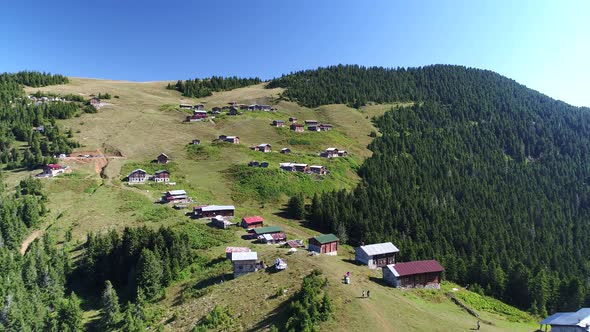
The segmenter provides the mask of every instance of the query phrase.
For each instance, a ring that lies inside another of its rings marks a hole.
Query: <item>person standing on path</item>
[[[477,323],[477,330],[480,330],[480,320],[478,320]]]
[[[365,290],[362,290],[362,298],[365,298]]]
[[[367,298],[370,298],[370,290],[367,290],[367,294],[366,292],[367,295]]]

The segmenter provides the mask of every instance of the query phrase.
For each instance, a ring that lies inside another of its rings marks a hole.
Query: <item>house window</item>
[[[241,265],[239,266],[239,270],[243,270],[244,267]]]

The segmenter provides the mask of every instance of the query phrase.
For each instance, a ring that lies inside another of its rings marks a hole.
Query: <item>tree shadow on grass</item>
[[[252,332],[266,330],[272,325],[274,325],[281,329],[289,317],[288,314],[289,314],[288,309],[291,299],[287,299],[281,303],[262,320],[257,323],[245,331]]]
[[[384,279],[376,277],[371,276],[370,275],[369,280],[383,286],[389,286],[385,281]]]

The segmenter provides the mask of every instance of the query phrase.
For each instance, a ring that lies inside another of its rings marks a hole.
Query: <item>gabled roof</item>
[[[167,170],[159,170],[154,173],[155,174],[157,175],[158,174],[166,173],[170,174],[171,173]]]
[[[267,147],[265,146],[271,147],[271,145],[267,143],[261,143],[263,144],[259,144],[258,147]]]
[[[549,325],[574,326],[586,327],[590,320],[590,308],[583,308],[575,312],[566,312],[556,313],[552,315],[540,322],[540,324],[544,325],[548,324]]]
[[[249,217],[245,217],[241,219],[247,224],[262,222],[264,221],[263,217],[259,216],[253,216]]]
[[[186,191],[184,190],[171,190],[167,192],[167,195],[173,196],[186,195]]]
[[[435,260],[424,260],[420,261],[416,261],[401,263],[387,265],[387,267],[396,277],[427,273],[441,272],[445,269]]]
[[[331,147],[333,148],[327,148],[326,151],[336,151],[339,149],[335,148]]]
[[[63,167],[61,165],[57,164],[48,164],[47,167],[51,169],[62,169]]]
[[[316,165],[311,165],[310,168],[324,168],[324,166]]]
[[[158,157],[163,156],[167,158],[169,157],[164,153],[160,153],[158,156]]]
[[[361,245],[358,249],[363,251],[369,256],[399,252],[399,249],[396,247],[390,242],[385,242],[387,243],[381,243],[362,246]]]
[[[272,233],[283,232],[282,228],[278,226],[268,226],[264,227],[256,228],[252,231],[257,235],[260,235],[268,233]]]
[[[321,244],[324,244],[339,241],[339,239],[333,234],[324,234],[313,237],[313,238]]]
[[[145,170],[141,169],[136,169],[132,171],[131,171],[128,176],[133,174],[137,172],[147,173]]]
[[[200,209],[204,212],[212,211],[229,210],[235,210],[235,207],[232,205],[208,205],[210,206],[205,206]]]
[[[253,260],[257,260],[257,252],[232,252],[232,261],[242,261]]]

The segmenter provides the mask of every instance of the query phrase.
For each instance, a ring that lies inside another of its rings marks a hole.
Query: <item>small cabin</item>
[[[162,164],[167,164],[169,162],[169,158],[165,153],[161,153],[161,154],[157,156],[156,161],[157,159],[157,163]]]
[[[211,220],[211,225],[221,229],[226,229],[232,226],[236,226],[236,223],[234,223],[226,219],[226,217],[219,215],[218,216],[212,217]]]
[[[193,139],[191,143],[193,145],[200,145],[201,142],[200,139]]]
[[[154,173],[153,180],[154,181],[158,183],[165,183],[170,181],[170,172],[166,170],[159,170]]]
[[[96,108],[99,108],[101,104],[100,99],[96,97],[94,97],[90,99],[89,102],[90,105]]]
[[[284,123],[285,124],[283,120],[273,120],[272,125],[276,127],[284,127]]]
[[[309,172],[313,173],[314,174],[323,175],[327,174],[327,170],[324,166],[316,165],[311,165],[313,166],[309,166]]]
[[[212,109],[211,110],[213,114],[220,114],[222,110],[222,108],[220,107],[212,107]]]
[[[259,239],[260,242],[266,244],[277,244],[281,242],[285,242],[287,238],[285,233],[284,232],[281,232],[277,233],[273,233],[271,234],[267,233],[260,236]]]
[[[264,144],[258,144],[260,145],[250,147],[251,150],[267,153],[271,152],[271,145],[267,143],[262,143]]]
[[[313,237],[308,240],[308,250],[316,252],[322,254],[333,255],[337,255],[337,250],[339,239],[333,234],[323,234],[325,235],[320,235]]]
[[[316,132],[321,130],[320,129],[319,126],[315,125],[309,125],[307,128],[308,131]]]
[[[316,120],[304,120],[305,125],[310,126],[316,126],[318,125],[318,121]]]
[[[331,158],[338,157],[339,155],[339,150],[336,148],[328,148],[320,155],[327,158]]]
[[[320,124],[319,126],[319,130],[322,131],[328,131],[332,130],[333,126],[330,124]]]
[[[355,260],[358,262],[368,266],[369,268],[374,269],[378,268],[395,263],[395,257],[399,250],[398,248],[394,246],[390,241],[385,243],[381,243],[362,246],[355,248]]]
[[[248,230],[256,228],[260,228],[263,227],[264,220],[263,217],[259,216],[252,216],[248,217],[243,217],[242,219],[241,226],[246,229]]]
[[[393,287],[406,288],[427,288],[440,289],[441,276],[444,269],[437,260],[424,260],[422,261],[416,261],[401,263],[387,265],[382,268],[384,281]]]
[[[280,152],[282,154],[287,154],[291,153],[291,149],[287,148],[282,148]]]
[[[163,202],[172,203],[178,203],[187,202],[189,199],[185,190],[170,190],[165,193],[162,199]]]
[[[254,228],[248,231],[254,238],[259,238],[265,234],[269,234],[284,233],[284,232],[282,228],[278,226],[266,226],[264,227]]]
[[[297,122],[297,118],[293,117],[290,117],[289,120],[290,122],[295,123]]]
[[[205,105],[203,104],[196,104],[198,105],[194,105],[194,109],[197,110],[205,110]]]
[[[304,132],[304,126],[301,124],[294,123],[290,125],[290,130],[297,132]]]
[[[234,116],[239,115],[238,107],[237,109],[235,106],[231,106],[227,114],[231,116]]]
[[[209,218],[217,216],[229,217],[233,217],[235,212],[235,207],[232,205],[222,205],[224,206],[216,205],[210,205],[208,206],[198,206],[193,208],[193,213],[195,217],[200,218],[207,217]]]
[[[127,177],[128,181],[128,184],[132,184],[143,183],[146,181],[147,177],[147,173],[145,170],[141,169],[136,169],[129,173]]]
[[[257,260],[258,258],[256,252],[232,252],[231,259],[233,264],[234,278],[238,277],[245,274],[255,272],[258,270],[259,265]]]
[[[188,104],[180,104],[179,107],[181,109],[193,109],[193,106]]]
[[[240,142],[240,141],[239,137],[235,136],[231,136],[221,135],[220,137],[219,135],[219,140],[230,143],[235,144],[239,144]]]
[[[43,167],[43,171],[40,176],[47,177],[52,177],[66,172],[69,168],[68,166],[65,166],[57,164],[48,164]]]

